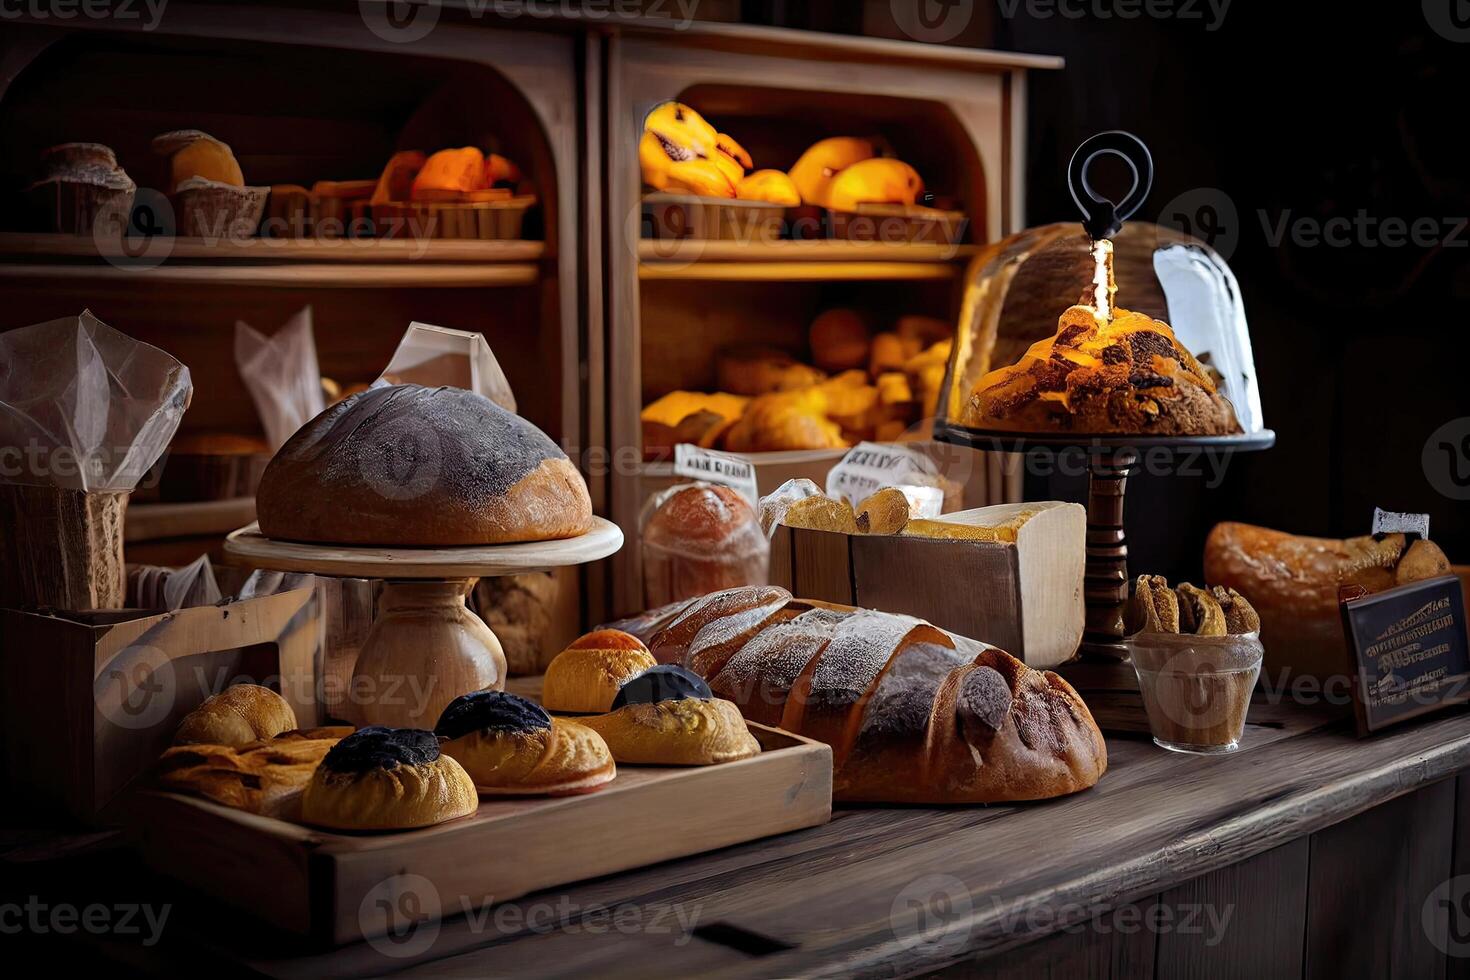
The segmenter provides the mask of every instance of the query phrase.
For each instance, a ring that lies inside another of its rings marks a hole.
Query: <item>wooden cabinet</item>
[[[982,245],[1022,227],[1026,71],[1060,67],[1057,59],[764,28],[696,24],[686,31],[623,28],[608,35],[602,46],[606,173],[604,185],[607,438],[615,461],[607,478],[610,515],[630,533],[609,587],[614,613],[643,607],[636,520],[646,498],[672,480],[668,463],[642,463],[639,409],[672,389],[713,390],[714,355],[721,347],[754,342],[805,355],[807,326],[818,312],[835,305],[871,310],[880,324],[907,313],[952,320],[957,317],[966,264]],[[789,168],[808,145],[826,136],[874,136],[924,175],[927,187],[943,195],[970,219],[962,237],[952,244],[831,240],[649,241],[643,217],[637,143],[647,111],[671,98],[690,105],[749,149],[757,167]],[[820,479],[842,452],[757,454],[763,493],[795,474]]]

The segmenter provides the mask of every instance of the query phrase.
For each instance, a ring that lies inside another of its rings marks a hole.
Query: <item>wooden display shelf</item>
[[[903,281],[951,280],[958,275],[960,268],[952,262],[876,261],[769,261],[744,262],[696,261],[687,263],[669,262],[645,262],[639,265],[639,280],[683,280],[739,282]]]
[[[0,278],[63,282],[142,281],[173,284],[297,288],[475,288],[530,285],[540,281],[539,265],[519,263],[490,264],[440,263],[415,266],[406,263],[365,266],[349,263],[311,263],[263,265],[233,264],[182,265],[166,262],[155,267],[94,264],[16,263],[0,262]]]
[[[255,501],[254,496],[197,502],[130,503],[124,518],[124,541],[130,543],[206,535],[223,535],[255,520]]]
[[[522,240],[413,240],[362,238],[257,238],[217,240],[193,237],[150,240],[150,252],[165,253],[169,262],[274,263],[519,263],[539,261],[549,255],[545,242]],[[129,248],[118,242],[101,243],[89,236],[67,234],[0,232],[0,257],[34,259],[121,259],[124,263],[136,261],[141,246]]]
[[[689,240],[677,241],[643,240],[639,246],[639,257],[642,264],[669,263],[673,264],[738,262],[745,263],[872,263],[876,262],[925,264],[966,261],[981,251],[979,246],[963,244],[897,243],[832,240],[753,242],[709,240]]]

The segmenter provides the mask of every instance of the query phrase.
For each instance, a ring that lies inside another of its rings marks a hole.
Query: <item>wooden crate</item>
[[[1015,543],[940,539],[901,535],[854,535],[778,526],[772,542],[770,582],[805,598],[907,614],[928,620],[944,629],[1000,647],[1033,667],[1050,667],[1072,658],[1082,637],[1085,612],[1082,589],[1085,560],[1085,511],[1080,505],[1052,502],[997,505],[945,516],[981,524],[1002,523],[1020,509],[1041,509],[1021,527]]]
[[[302,727],[318,723],[314,673],[321,639],[315,589],[303,588],[270,596],[161,614],[130,610],[66,614],[67,618],[0,609],[0,664],[7,682],[0,686],[6,782],[12,800],[24,793],[27,813],[59,813],[84,822],[113,822],[122,797],[168,746],[182,717],[237,678],[277,686],[292,706]]]
[[[337,944],[401,931],[406,923],[393,917],[410,908],[415,919],[436,920],[519,897],[536,890],[626,870],[827,822],[831,814],[832,766],[830,746],[751,723],[764,751],[757,757],[709,767],[620,766],[616,779],[602,791],[571,797],[482,800],[476,815],[421,830],[369,835],[324,831],[247,813],[188,796],[151,791],[137,794],[130,817],[133,839],[149,866],[290,932]]]

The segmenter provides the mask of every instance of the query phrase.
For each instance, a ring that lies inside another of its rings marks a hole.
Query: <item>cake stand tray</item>
[[[253,567],[383,581],[377,616],[359,651],[346,689],[336,678],[321,677],[321,697],[331,714],[358,725],[432,729],[446,706],[458,696],[477,690],[503,690],[508,669],[501,644],[487,625],[466,606],[465,597],[475,578],[507,576],[593,562],[616,553],[624,541],[618,525],[594,516],[592,530],[576,538],[498,545],[433,548],[411,548],[327,545],[280,541],[263,536],[255,523],[228,534],[223,547],[228,556]]]
[[[330,576],[384,579],[451,579],[471,577],[498,577],[592,562],[612,555],[621,548],[624,538],[619,526],[594,515],[592,530],[576,538],[497,545],[414,548],[310,544],[272,539],[262,535],[256,522],[228,534],[224,546],[225,553],[249,566],[282,571],[311,572]]]
[[[1124,507],[1127,479],[1145,459],[1193,454],[1224,456],[1270,448],[1276,440],[1273,430],[1218,436],[1158,436],[1123,434],[1030,433],[966,427],[947,423],[936,423],[935,440],[985,451],[1056,455],[1071,452],[1085,456],[1089,480],[1084,585],[1086,624],[1080,651],[1086,657],[1125,660],[1125,618],[1130,586]]]

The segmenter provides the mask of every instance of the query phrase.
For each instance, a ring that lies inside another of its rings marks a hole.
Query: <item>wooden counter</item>
[[[417,935],[323,953],[294,949],[229,916],[220,920],[196,902],[179,905],[161,943],[147,950],[106,939],[99,951],[146,969],[196,967],[220,958],[245,971],[288,977],[403,976],[905,976],[951,967],[961,976],[1150,976],[1443,976],[1452,935],[1465,936],[1470,920],[1459,904],[1439,906],[1433,890],[1470,865],[1470,853],[1459,845],[1460,801],[1470,804],[1470,780],[1456,778],[1470,763],[1470,715],[1452,714],[1361,742],[1335,721],[1281,724],[1286,708],[1254,708],[1247,749],[1227,758],[1169,754],[1140,739],[1109,739],[1110,769],[1097,788],[1073,797],[1036,805],[951,808],[839,807],[830,825],[527,897],[482,917],[443,921],[425,952]]]

